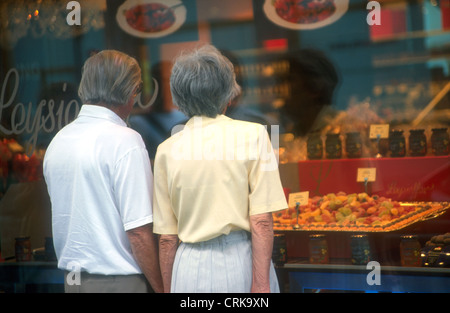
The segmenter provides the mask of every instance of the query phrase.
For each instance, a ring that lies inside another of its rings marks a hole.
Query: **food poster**
[[[138,38],[145,39],[150,45],[163,43],[193,41],[198,40],[197,21],[197,9],[195,0],[134,0],[127,0],[119,4],[115,4],[117,11],[115,17],[116,22],[120,29],[128,35]]]
[[[341,18],[348,11],[349,0],[323,0],[319,1],[313,0],[265,0],[263,7],[263,10],[267,18],[276,25],[289,29],[298,30],[308,30],[323,27],[332,24]]]

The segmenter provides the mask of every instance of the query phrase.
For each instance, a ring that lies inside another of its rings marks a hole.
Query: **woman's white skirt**
[[[250,234],[245,231],[232,232],[228,235],[223,235],[205,242],[195,243],[181,243],[177,251],[173,268],[171,286],[171,292],[182,293],[248,293],[251,291],[252,277],[252,252]],[[277,278],[273,264],[271,264],[270,273],[270,284],[271,292],[280,292]]]

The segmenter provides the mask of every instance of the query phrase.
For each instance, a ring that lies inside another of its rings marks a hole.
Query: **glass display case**
[[[159,144],[170,136],[173,128],[186,122],[186,117],[172,104],[169,86],[171,64],[180,51],[208,43],[215,45],[233,64],[242,92],[225,113],[230,117],[266,125],[278,158],[280,175],[289,208],[274,214],[274,260],[283,292],[338,291],[448,292],[450,276],[450,158],[449,154],[450,98],[450,0],[444,0],[298,0],[160,0],[81,0],[68,7],[68,0],[7,0],[0,3],[0,271],[16,261],[15,240],[20,237],[29,237],[32,261],[56,268],[55,260],[42,260],[46,239],[51,237],[51,208],[42,174],[42,160],[49,142],[57,132],[76,117],[82,105],[77,92],[83,63],[91,55],[106,48],[119,50],[136,57],[142,69],[143,90],[127,123],[141,134],[152,160]],[[170,7],[167,15],[155,22],[153,7]],[[376,269],[381,269],[382,284],[377,284]],[[417,277],[428,280],[426,284],[417,283]],[[9,282],[0,282],[0,290]]]

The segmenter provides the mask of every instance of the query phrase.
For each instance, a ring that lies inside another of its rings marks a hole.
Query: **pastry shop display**
[[[340,192],[319,196],[310,197],[307,204],[296,207],[291,207],[285,210],[273,213],[274,225],[274,230],[294,230],[317,231],[351,231],[374,232],[385,232],[397,230],[419,221],[443,214],[449,207],[449,203],[445,202],[401,202],[377,195],[370,195],[366,193],[358,193],[348,194],[344,192]]]

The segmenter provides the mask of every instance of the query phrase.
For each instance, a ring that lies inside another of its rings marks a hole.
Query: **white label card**
[[[357,182],[375,182],[376,178],[376,168],[358,168],[357,173]]]
[[[371,124],[370,127],[369,137],[370,139],[385,138],[389,138],[389,124]]]
[[[308,204],[309,196],[309,191],[304,191],[306,192],[290,193],[289,196],[289,207],[291,208],[295,208],[298,202],[300,206],[301,205],[306,205]]]

